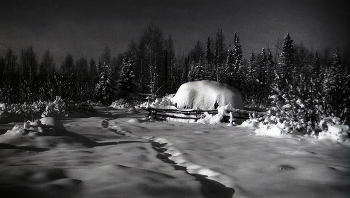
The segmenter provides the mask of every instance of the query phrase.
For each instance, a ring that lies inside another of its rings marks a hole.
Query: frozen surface
[[[13,197],[45,197],[49,194],[54,197],[227,197],[234,192],[233,197],[348,197],[350,193],[350,147],[342,144],[338,144],[330,139],[318,140],[314,138],[292,135],[280,137],[256,136],[254,124],[245,127],[229,126],[225,123],[214,125],[193,124],[173,122],[150,122],[143,119],[145,114],[138,112],[132,112],[105,107],[101,107],[93,118],[67,118],[62,120],[64,127],[68,132],[57,136],[21,136],[9,139],[0,134],[0,193]],[[7,129],[11,129],[16,123],[0,124],[0,131],[3,135]]]
[[[225,84],[213,81],[204,80],[200,81],[189,82],[182,85],[180,87],[172,100],[174,104],[176,103],[178,108],[197,108],[206,110],[209,109],[215,109],[214,106],[223,106],[231,104],[233,108],[239,109],[243,109],[243,103],[241,93],[236,89],[232,87]]]

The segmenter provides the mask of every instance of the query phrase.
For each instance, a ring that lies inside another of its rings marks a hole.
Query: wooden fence
[[[191,120],[191,119],[196,121],[200,119],[205,117],[205,111],[209,114],[218,114],[218,110],[192,110],[194,109],[189,110],[183,109],[184,110],[170,109],[164,109],[150,108],[145,109],[148,111],[148,115],[154,118],[155,119],[162,120],[166,120],[166,118],[171,118],[180,119]],[[233,117],[237,119],[247,119],[249,118],[249,114],[261,115],[265,115],[267,113],[266,112],[247,110],[235,109],[231,109],[233,110],[225,110],[228,115],[231,111],[233,116]],[[230,118],[230,116],[224,116],[224,121],[228,121]]]

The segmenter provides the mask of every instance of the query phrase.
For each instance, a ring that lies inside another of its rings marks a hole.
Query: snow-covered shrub
[[[317,124],[326,116],[326,111],[324,105],[324,98],[320,92],[311,89],[310,87],[315,85],[304,85],[305,78],[302,74],[296,78],[296,82],[294,85],[290,83],[284,90],[279,89],[278,86],[272,87],[274,94],[269,97],[271,100],[271,106],[268,112],[267,117],[276,117],[277,119],[271,121],[273,124],[284,123],[290,127],[290,132],[296,132],[308,134],[316,134],[322,130]]]
[[[150,107],[164,109],[173,109],[175,107],[172,101],[172,100],[174,96],[174,94],[170,94],[163,97],[164,98],[159,98],[155,99],[155,101],[150,104]]]
[[[113,103],[109,106],[114,108],[117,109],[122,109],[129,108],[133,106],[133,104],[129,103],[127,100],[123,99],[119,99],[117,100],[113,102],[111,102]]]
[[[64,115],[66,112],[66,104],[62,99],[61,97],[57,96],[56,97],[55,101],[51,102],[49,102],[46,106],[45,110],[42,113],[42,117],[47,117],[51,116]]]
[[[34,136],[45,135],[43,136],[52,135],[58,135],[62,132],[66,130],[65,129],[61,121],[53,117],[46,117],[39,120],[39,119],[32,121],[26,121],[22,123],[24,124],[16,124],[12,129],[7,131],[4,135],[5,136],[16,136],[23,135]]]
[[[218,113],[214,115],[207,113],[209,112],[204,112],[204,117],[198,120],[197,119],[197,123],[206,124],[216,124],[221,123],[224,117],[225,116],[229,115],[228,110],[229,110],[233,109],[231,104],[229,104],[224,106],[219,106],[218,109]]]
[[[328,139],[326,138],[336,141],[347,141],[345,140],[349,139],[349,132],[350,134],[349,126],[347,125],[342,124],[340,118],[336,117],[326,117],[319,122],[319,126],[322,130],[323,131],[319,133],[318,136],[319,139]]]
[[[4,104],[5,107],[1,114],[1,119],[7,118],[10,119],[14,118],[19,118],[27,120],[32,120],[36,118],[44,117],[57,116],[64,116],[68,113],[85,113],[94,111],[93,107],[88,103],[72,103],[74,102],[68,104],[64,101],[63,101],[61,97],[57,96],[55,101],[51,102],[43,101],[37,101],[32,103],[14,104]]]
[[[233,108],[239,109],[243,109],[243,105],[242,96],[240,92],[236,89],[226,84],[221,83],[213,81],[204,80],[200,81],[189,82],[181,85],[176,94],[171,101],[179,108],[198,108],[204,110],[215,109],[219,106],[224,106],[228,104],[231,104]]]
[[[256,128],[255,132],[257,136],[258,135],[278,137],[289,134],[302,135],[310,135],[313,137],[320,139],[330,139],[336,141],[343,142],[349,139],[350,130],[348,125],[344,125],[338,117],[328,117],[322,118],[316,126],[312,126],[310,121],[304,125],[304,122],[300,122],[286,118],[284,115],[277,114],[277,116],[272,115],[270,110],[268,115],[258,117],[252,114],[249,119],[242,123],[241,127],[249,127]],[[291,108],[291,105],[283,105],[287,108]],[[305,133],[305,131],[313,131],[310,133]],[[317,128],[317,132],[315,132],[315,128]]]

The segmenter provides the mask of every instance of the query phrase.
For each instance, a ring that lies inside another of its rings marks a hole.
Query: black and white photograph
[[[350,194],[350,16],[349,2],[344,0],[76,0],[0,0],[0,197],[11,198],[266,198],[348,198]]]

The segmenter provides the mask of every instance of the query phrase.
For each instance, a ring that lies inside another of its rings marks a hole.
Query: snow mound
[[[236,89],[226,84],[221,83],[213,81],[204,80],[200,81],[189,82],[181,85],[176,94],[172,99],[172,103],[175,104],[179,108],[196,108],[206,110],[215,109],[219,106],[223,106],[231,104],[233,108],[238,109],[243,109],[243,105],[242,96],[240,92]]]

